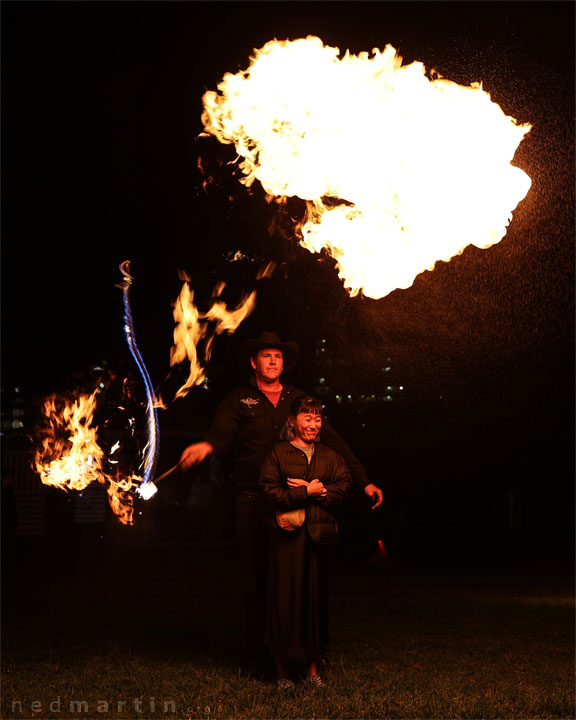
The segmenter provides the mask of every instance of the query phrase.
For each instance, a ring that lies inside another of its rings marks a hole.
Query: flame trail
[[[160,438],[158,417],[156,407],[156,398],[153,386],[147,369],[136,343],[134,328],[130,304],[129,292],[133,279],[129,272],[130,261],[125,261],[119,267],[124,279],[122,284],[124,308],[124,330],[128,346],[142,376],[145,387],[147,399],[147,414],[148,442],[145,449],[144,462],[144,469],[141,488],[151,481],[157,465]]]
[[[210,360],[215,335],[225,333],[233,333],[240,324],[253,310],[256,304],[256,290],[243,297],[235,309],[230,310],[223,301],[219,299],[226,283],[218,283],[213,292],[212,304],[207,312],[201,313],[193,302],[194,294],[189,284],[190,279],[185,272],[180,271],[179,275],[183,283],[180,293],[174,304],[173,316],[175,321],[174,340],[170,355],[171,368],[187,360],[189,367],[188,377],[174,395],[174,399],[185,397],[191,388],[202,383],[205,379],[206,375],[198,356],[198,344],[204,341],[204,363]],[[276,264],[270,262],[258,272],[256,280],[271,276]],[[160,397],[157,402],[158,407],[166,409],[164,402]]]
[[[319,38],[310,36],[293,41],[271,41],[253,55],[250,66],[236,74],[226,73],[216,90],[204,93],[202,121],[207,133],[236,148],[245,186],[259,180],[266,193],[280,202],[293,195],[307,201],[307,214],[300,228],[302,246],[315,253],[325,248],[336,260],[339,273],[351,295],[359,293],[378,299],[398,288],[409,288],[418,274],[461,253],[470,244],[484,249],[502,240],[515,208],[530,189],[531,180],[523,171],[510,165],[517,147],[531,127],[507,116],[477,82],[465,87],[439,77],[427,79],[423,63],[415,62],[405,66],[393,47],[340,57],[338,48],[324,46]]]
[[[135,490],[143,499],[149,499],[158,490],[153,481],[159,453],[159,428],[157,407],[165,407],[156,397],[149,374],[137,345],[130,304],[129,292],[133,279],[129,272],[129,260],[119,266],[123,276],[124,330],[129,349],[143,378],[147,397],[147,444],[144,451],[143,476],[121,471],[117,460],[112,458],[121,445],[119,441],[112,446],[107,459],[98,439],[98,429],[94,425],[94,416],[101,385],[90,394],[75,391],[68,397],[53,395],[45,400],[42,409],[46,422],[40,433],[42,440],[36,451],[34,466],[43,483],[60,489],[82,491],[95,480],[105,485],[109,498],[109,504],[122,523],[133,525],[133,501],[132,494]],[[192,302],[193,294],[184,275],[185,281],[179,300],[175,305],[175,339],[176,345],[171,349],[172,364],[193,357],[197,362],[191,364],[191,374],[188,382],[181,388],[177,397],[186,394],[188,387],[204,380],[204,373],[197,359],[196,346],[200,339],[207,338],[204,353],[205,359],[209,360],[214,334],[232,332],[252,310],[255,304],[255,291],[243,299],[236,309],[230,310],[218,299],[224,287],[223,282],[215,289],[213,305],[207,313],[199,314]],[[257,279],[271,275],[274,265],[270,263],[258,273]],[[158,478],[159,481],[179,468],[178,463]],[[105,460],[116,470],[108,473],[104,468]],[[207,327],[208,322],[215,326],[210,334]],[[204,323],[198,333],[199,319]],[[188,320],[190,316],[196,319],[193,323]]]
[[[144,498],[151,497],[157,489],[151,481],[155,471],[159,449],[159,428],[154,390],[146,367],[137,347],[130,305],[129,290],[133,279],[129,272],[129,260],[119,266],[124,279],[122,284],[124,307],[124,331],[129,348],[143,378],[147,397],[147,411],[148,441],[144,452],[143,477],[130,473],[123,473],[118,466],[113,474],[104,469],[104,452],[98,440],[98,430],[92,425],[100,388],[89,394],[74,392],[71,399],[52,395],[43,404],[42,412],[46,420],[46,426],[42,431],[42,444],[37,449],[34,464],[42,483],[63,489],[81,491],[96,480],[106,486],[110,506],[121,522],[128,525],[133,525],[133,501],[131,493],[135,490]],[[108,461],[111,466],[118,465],[118,461],[111,459],[121,443],[116,442],[110,451]]]

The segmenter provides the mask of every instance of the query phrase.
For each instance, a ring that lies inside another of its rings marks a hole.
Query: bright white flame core
[[[405,66],[393,47],[338,58],[339,48],[325,47],[319,38],[310,37],[293,41],[272,41],[256,52],[247,71],[225,75],[217,90],[205,93],[202,120],[207,131],[223,143],[234,144],[239,155],[244,184],[251,185],[257,178],[267,193],[279,200],[295,195],[307,201],[308,213],[302,228],[302,245],[314,253],[326,248],[337,261],[339,274],[352,296],[361,291],[369,297],[380,298],[397,288],[408,288],[419,273],[462,252],[469,244],[485,249],[503,238],[515,208],[528,192],[532,181],[522,170],[509,165],[520,142],[531,127],[505,115],[478,83],[465,87],[444,79],[427,79],[422,62]]]
[[[157,486],[153,482],[149,481],[142,485],[137,489],[137,493],[145,500],[148,500],[156,494],[158,490]]]

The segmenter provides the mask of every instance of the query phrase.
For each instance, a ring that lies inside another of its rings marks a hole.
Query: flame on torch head
[[[34,466],[43,484],[68,491],[72,490],[81,491],[93,482],[99,482],[106,486],[111,508],[123,524],[129,525],[133,524],[133,501],[130,492],[141,482],[141,478],[135,475],[124,477],[112,475],[103,469],[104,453],[98,442],[97,429],[92,425],[99,389],[89,394],[79,393],[70,398],[54,395],[46,399],[43,405],[44,427],[40,434],[42,438],[35,455]],[[113,455],[118,448],[115,444],[109,454]]]
[[[41,447],[37,451],[35,459],[35,467],[43,483],[67,490],[72,489],[81,491],[99,477],[103,453],[97,442],[95,429],[91,425],[96,403],[97,390],[89,395],[82,394],[68,402],[54,394],[47,398],[42,409],[43,414],[49,423],[49,428],[44,431]]]
[[[271,41],[254,54],[249,68],[234,75],[227,73],[214,91],[205,92],[202,120],[207,133],[236,148],[245,186],[258,180],[268,195],[279,201],[295,195],[307,202],[306,216],[299,227],[302,246],[315,253],[326,249],[336,261],[339,274],[349,292],[379,298],[398,288],[409,288],[418,274],[461,253],[470,244],[484,249],[502,240],[517,204],[526,196],[532,181],[523,171],[510,165],[519,144],[531,127],[507,116],[477,82],[465,87],[439,77],[429,80],[420,61],[405,66],[393,46],[339,58],[339,48],[325,47],[319,38],[311,36],[293,41]]]

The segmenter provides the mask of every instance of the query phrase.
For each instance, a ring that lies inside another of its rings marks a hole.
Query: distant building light
[[[15,393],[19,393],[21,392],[21,388],[19,386],[15,386],[17,387],[14,387],[14,391]]]
[[[403,390],[404,388],[404,386],[399,386],[399,390]]]
[[[327,342],[325,338],[322,339],[322,344],[325,344]]]
[[[319,382],[320,384],[324,384],[326,383],[326,379],[324,377],[320,377],[322,378],[319,378]]]
[[[387,386],[387,390],[390,391],[392,391],[393,387],[392,389],[392,386]]]
[[[349,398],[347,399],[352,399],[352,395],[349,394],[347,397]]]
[[[393,400],[393,397],[390,395],[388,395],[384,397],[384,400],[388,402]]]

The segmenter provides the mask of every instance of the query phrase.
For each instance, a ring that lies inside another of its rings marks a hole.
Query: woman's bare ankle
[[[287,676],[286,662],[284,658],[277,656],[275,658],[276,666],[276,670],[278,679],[280,679]]]

